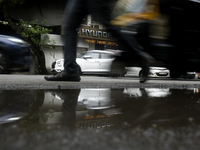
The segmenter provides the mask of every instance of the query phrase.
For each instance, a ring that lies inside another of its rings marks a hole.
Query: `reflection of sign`
[[[104,128],[113,127],[114,125],[114,123],[110,120],[97,120],[95,121],[86,121],[82,122],[84,121],[77,123],[79,124],[77,124],[79,128],[84,129],[89,129]]]
[[[108,116],[101,114],[96,115],[95,116],[93,115],[84,117],[85,120],[91,119],[95,119],[106,118]],[[116,115],[111,115],[108,117],[114,117]]]

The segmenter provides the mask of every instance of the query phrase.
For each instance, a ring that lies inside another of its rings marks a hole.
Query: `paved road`
[[[144,84],[140,84],[138,78],[128,77],[120,78],[108,77],[86,76],[82,76],[81,78],[81,82],[55,82],[51,82],[44,80],[44,76],[42,75],[0,75],[0,89],[60,89],[58,88],[65,89],[87,88],[114,88],[135,87],[155,87],[182,88],[189,88],[191,87],[200,88],[200,80],[193,80],[195,79],[186,80],[180,79],[182,80],[163,79],[159,78],[152,78],[145,83]]]

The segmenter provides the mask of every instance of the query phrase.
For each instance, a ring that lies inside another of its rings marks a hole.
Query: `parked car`
[[[116,52],[111,50],[92,50],[84,53],[77,58],[76,61],[78,63],[81,74],[107,74],[110,72],[112,61],[116,58],[114,57]],[[150,72],[149,76],[152,77],[170,77],[170,72],[167,68],[159,67],[150,67]],[[124,74],[126,76],[134,76],[139,77],[142,75],[142,71],[141,67],[126,67]],[[52,73],[56,73],[60,72],[64,69],[63,65],[64,63],[64,59],[60,59],[58,60],[57,60],[52,63],[51,70]]]
[[[4,35],[0,35],[0,73],[5,73],[9,70],[11,69],[20,70],[29,69],[30,65],[31,56],[30,49],[30,45],[23,40],[17,37]]]
[[[168,69],[164,67],[150,67],[149,76],[150,77],[170,77],[170,73],[169,69]],[[142,68],[140,67],[127,67],[127,72],[125,76],[131,76],[140,77],[142,74]]]
[[[91,50],[84,53],[78,57],[77,57],[76,61],[79,66],[80,75],[81,74],[108,74],[110,71],[111,66],[112,62],[115,58],[114,56],[116,52],[112,51],[104,50]],[[64,59],[59,59],[52,63],[51,70],[52,73],[56,73],[60,72],[64,69],[63,65],[64,63]]]
[[[193,71],[194,72],[188,72],[184,75],[182,75],[181,74],[180,79],[198,79],[198,73]]]

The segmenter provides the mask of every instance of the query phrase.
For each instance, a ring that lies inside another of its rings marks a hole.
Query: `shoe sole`
[[[75,77],[69,78],[65,79],[67,78],[48,78],[44,77],[45,80],[50,81],[65,81],[76,82],[80,82],[81,78],[79,77],[80,78]]]

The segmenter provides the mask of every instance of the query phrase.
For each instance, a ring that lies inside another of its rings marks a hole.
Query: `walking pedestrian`
[[[142,67],[143,73],[140,79],[140,83],[144,83],[147,80],[149,71],[149,65],[151,58],[149,55],[141,50],[140,46],[132,35],[122,32],[120,27],[114,26],[110,23],[111,14],[112,10],[110,6],[113,4],[113,0],[70,0],[67,4],[65,10],[64,19],[65,31],[64,29],[65,36],[64,45],[65,43],[64,50],[64,70],[56,75],[52,76],[45,76],[44,78],[48,81],[71,81],[78,82],[81,80],[76,59],[77,35],[76,30],[80,25],[84,17],[90,14],[95,17],[97,17],[100,23],[104,25],[108,32],[118,39],[118,43],[122,46],[125,53],[122,54],[120,58],[118,58],[119,62],[131,63],[136,62]]]

